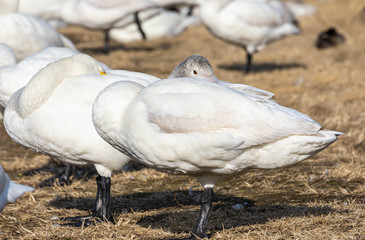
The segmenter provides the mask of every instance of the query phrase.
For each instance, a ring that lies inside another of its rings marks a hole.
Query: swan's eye
[[[197,75],[197,71],[195,70],[192,72],[196,75]]]
[[[99,71],[101,75],[106,75],[106,73],[101,71]]]

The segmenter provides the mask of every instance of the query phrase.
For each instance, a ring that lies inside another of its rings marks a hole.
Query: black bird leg
[[[67,163],[65,171],[55,176],[45,180],[41,182],[38,186],[41,188],[48,186],[52,186],[54,183],[58,182],[58,183],[60,186],[67,185],[71,184],[71,177],[73,174],[76,178],[77,172],[77,167],[73,165]]]
[[[105,30],[104,31],[104,45],[103,52],[106,54],[108,54],[110,50],[109,47],[109,29]]]
[[[193,11],[195,6],[191,6],[190,5],[189,10],[187,14],[187,16],[192,16],[193,15]]]
[[[247,59],[246,67],[245,72],[246,73],[248,73],[250,71],[251,67],[252,58],[252,54],[248,53],[246,53]]]
[[[207,227],[207,223],[212,205],[214,193],[212,188],[205,188],[201,197],[201,209],[199,215],[192,232],[192,239],[195,239],[195,235],[196,236],[200,238],[207,238],[206,231]]]
[[[137,25],[138,29],[141,34],[143,40],[146,40],[147,38],[145,33],[142,27],[139,17],[139,12],[135,12],[134,14],[134,18],[135,22]]]
[[[105,220],[112,221],[111,208],[111,204],[110,191],[111,181],[110,177],[97,176],[96,180],[98,189],[94,207],[94,211],[93,213],[94,217],[97,217],[102,220],[107,219]]]
[[[88,226],[94,223],[93,218],[97,221],[109,221],[113,222],[111,211],[111,204],[110,191],[111,181],[110,177],[104,177],[99,175],[96,179],[97,185],[97,193],[96,197],[93,211],[92,215],[72,217],[68,217],[61,220],[70,221],[74,223],[68,223],[63,225],[80,227],[83,226]]]

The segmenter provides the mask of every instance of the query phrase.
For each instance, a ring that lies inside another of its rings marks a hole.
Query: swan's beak
[[[98,72],[102,75],[106,75],[106,73],[101,71]]]

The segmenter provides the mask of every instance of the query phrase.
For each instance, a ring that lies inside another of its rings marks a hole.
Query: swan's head
[[[212,67],[209,62],[205,57],[198,55],[192,55],[180,63],[172,72],[169,77],[170,78],[196,77],[197,77],[209,80],[209,81],[214,83],[218,82],[218,80],[213,71]]]
[[[60,66],[60,62],[63,62],[65,67],[66,67],[65,71],[69,71],[71,76],[72,75],[91,74],[98,74],[105,75],[106,73],[105,69],[104,69],[100,63],[90,56],[85,54],[80,54],[59,60],[59,64],[55,64],[55,65]]]

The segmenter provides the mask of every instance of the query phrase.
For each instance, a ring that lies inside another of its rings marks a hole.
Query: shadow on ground
[[[256,63],[254,62],[251,67],[251,69],[250,73],[255,72],[260,72],[271,71],[288,69],[297,68],[301,68],[306,69],[307,67],[306,65],[299,63],[284,63],[280,64],[269,62],[260,63]],[[245,63],[235,63],[228,65],[224,64],[218,65],[219,68],[227,70],[244,72],[245,67],[246,67]]]
[[[157,50],[167,50],[171,48],[172,44],[168,43],[159,43],[161,44],[150,46],[144,46],[140,45],[136,46],[131,45],[115,44],[111,45],[113,46],[109,46],[109,53],[110,53],[117,50],[121,50],[127,52],[142,51],[149,52]],[[82,47],[78,50],[84,53],[92,55],[95,54],[105,54],[103,46],[99,46],[101,47]]]
[[[112,202],[112,211],[117,214],[129,212],[142,212],[170,207],[184,206],[195,205],[199,205],[201,191],[181,191],[171,192],[168,191],[164,192],[154,192],[136,193],[118,196],[112,196],[111,200]],[[66,198],[58,197],[51,201],[50,205],[57,208],[88,210],[92,209],[94,202],[94,198],[82,198],[68,197]],[[254,201],[250,199],[236,197],[223,195],[214,195],[214,202],[221,202],[227,204],[233,204],[240,203],[247,207],[254,205]]]
[[[123,213],[134,212],[148,212],[143,217],[138,220],[137,224],[145,228],[161,229],[173,233],[190,233],[197,218],[200,207],[199,202],[201,192],[177,191],[175,192],[158,192],[136,193],[112,197],[112,212],[118,216]],[[299,206],[292,206],[284,204],[276,205],[254,206],[254,200],[226,195],[215,194],[214,203],[208,225],[208,231],[210,235],[214,232],[239,226],[246,226],[265,223],[277,219],[307,216],[307,217],[316,216],[327,215],[337,210],[325,206],[311,207],[305,205]],[[65,198],[58,197],[49,204],[53,207],[71,209],[88,210],[92,209],[93,205],[94,199],[90,198],[75,198],[71,197]],[[161,211],[154,213],[153,210],[160,210],[168,207],[167,212],[160,213]],[[241,209],[237,210],[232,207],[237,204],[241,204]]]
[[[42,166],[38,168],[32,169],[25,172],[21,175],[28,176],[32,176],[41,173],[51,173],[55,177],[63,174],[67,167],[63,164],[59,164],[50,158],[49,163]],[[98,175],[98,174],[94,166],[80,166],[76,167],[72,175],[73,180],[85,180],[83,181],[94,180]],[[127,172],[138,171],[146,167],[139,163],[135,162],[131,162],[122,169]],[[48,183],[53,177],[45,180],[39,183],[39,186],[48,186],[53,185]]]
[[[226,204],[215,204],[208,221],[207,233],[211,236],[215,232],[236,227],[245,226],[249,226],[259,224],[264,224],[267,222],[287,218],[302,217],[304,216],[309,217],[327,215],[335,211],[329,207],[310,207],[303,205],[304,206],[276,205],[270,205],[258,207],[249,207],[242,210],[236,210]],[[140,219],[137,224],[145,228],[162,229],[167,232],[178,233],[186,232],[187,233],[191,231],[198,216],[198,210],[188,211],[179,211],[146,216]]]

